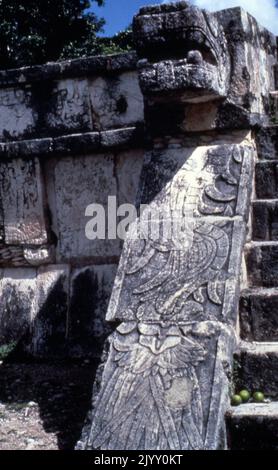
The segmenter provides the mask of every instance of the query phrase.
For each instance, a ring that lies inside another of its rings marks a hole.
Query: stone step
[[[232,450],[278,450],[278,402],[273,402],[271,403],[255,404],[251,403],[231,408],[227,414],[226,418],[228,435],[229,448]]]
[[[259,132],[256,137],[257,149],[259,158],[263,160],[267,160],[278,159],[278,126],[276,125],[265,128],[262,128]]]
[[[275,161],[261,161],[256,164],[255,177],[255,187],[256,197],[259,199],[274,199],[278,198],[278,159]]]
[[[267,241],[265,242],[252,242],[246,245],[245,250],[245,255],[249,287],[278,287],[278,241]]]
[[[239,352],[235,354],[234,373],[234,382],[236,390],[247,389],[251,392],[260,391],[264,393],[266,398],[278,399],[278,342],[272,342],[264,343],[256,342],[252,343],[242,342],[240,346]]]
[[[254,289],[247,289],[241,293],[240,304],[240,321],[241,339],[249,341],[278,341],[278,288],[269,289],[265,288],[256,288]]]
[[[253,201],[252,206],[252,239],[255,241],[278,241],[278,199],[271,200],[259,200]]]

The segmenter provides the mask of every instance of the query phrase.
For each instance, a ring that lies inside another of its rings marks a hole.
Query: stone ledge
[[[229,446],[231,450],[278,450],[278,402],[271,402],[273,403],[261,404],[246,404],[229,410],[226,416],[227,428],[228,428]]]
[[[277,400],[278,396],[278,342],[256,342],[252,343],[244,342],[240,342],[240,349],[235,355],[237,366],[235,377],[236,390],[247,389],[253,391],[262,391],[266,397]]]
[[[278,156],[278,125],[262,128],[256,136],[256,140],[258,152],[258,158],[265,160],[277,160]]]
[[[246,404],[236,407],[231,408],[228,412],[228,415],[232,418],[239,418],[248,417],[256,419],[260,417],[268,418],[268,417],[272,418],[275,417],[278,421],[278,402],[274,402],[270,403],[266,403],[258,404],[254,403]]]
[[[50,80],[59,80],[63,78],[74,78],[78,77],[105,74],[112,74],[136,69],[138,58],[136,52],[132,52],[110,55],[95,56],[58,62],[50,62],[46,64],[0,71],[0,88],[9,87]]]
[[[267,354],[278,354],[278,342],[254,342],[250,343],[246,342],[241,342],[240,345],[240,353],[246,353],[251,354],[255,356],[259,356]]]
[[[255,287],[257,288],[248,288],[241,291],[241,296],[244,297],[252,296],[257,297],[266,297],[274,295],[278,295],[278,287],[276,288],[267,288],[261,287],[263,288],[259,288]]]
[[[264,200],[256,200],[252,202],[252,234],[253,240],[258,241],[278,241],[278,199],[268,199]]]
[[[278,341],[278,288],[258,288],[256,289],[247,289],[241,292],[240,303],[239,302],[240,318],[240,328],[241,338],[246,341]]]
[[[278,159],[271,161],[262,161],[256,164],[256,169],[255,180],[256,194],[257,198],[262,200],[267,199],[274,199],[278,198]]]
[[[142,147],[145,142],[145,136],[143,127],[139,125],[140,126],[99,132],[91,132],[79,134],[75,134],[67,135],[55,138],[49,138],[35,139],[5,143],[0,143],[0,160],[6,158],[20,158],[36,156],[41,157],[52,155],[85,155],[91,153],[114,148],[119,149]]]
[[[245,250],[248,279],[250,287],[278,287],[278,242],[271,242],[253,242],[246,245]]]

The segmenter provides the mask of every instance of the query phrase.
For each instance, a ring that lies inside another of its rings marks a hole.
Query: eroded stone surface
[[[144,116],[143,111],[143,97],[138,82],[138,76],[136,72],[127,72],[119,76],[104,78],[100,77],[93,80],[89,83],[90,94],[94,123],[98,129],[106,129],[120,127],[138,123],[143,121]]]
[[[87,80],[72,80],[71,79],[58,81],[51,92],[51,98],[47,104],[45,121],[45,125],[50,134],[56,134],[82,132],[93,130],[92,118],[90,114],[90,108],[88,84]]]
[[[30,87],[24,87],[20,88],[3,88],[0,93],[0,136],[1,140],[13,140],[32,133],[35,127],[37,119],[37,115],[32,106],[32,93]]]
[[[6,162],[2,161],[0,164],[0,194],[3,211],[5,240],[6,244],[17,245],[27,244],[32,245],[39,245],[47,243],[47,233],[44,206],[44,197],[40,164],[37,158],[25,160],[17,159]]]
[[[173,133],[178,131],[202,131],[215,128],[246,128],[256,123],[267,122],[271,104],[269,92],[275,89],[274,67],[277,57],[276,38],[260,26],[253,17],[240,8],[227,9],[214,13],[208,13],[187,2],[181,2],[148,10],[142,9],[134,20],[135,41],[141,60],[139,64],[139,78],[144,93],[149,100],[149,108],[146,115],[152,134]],[[258,70],[258,74],[250,73],[254,69]],[[219,101],[221,97],[226,99]]]
[[[273,288],[271,289],[252,289],[244,291],[241,296],[240,303],[240,314],[241,336],[244,340],[253,341],[278,341],[278,289]]]
[[[229,440],[231,450],[278,450],[278,407],[277,403],[269,403],[267,404],[245,404],[230,411],[227,417]]]
[[[275,161],[263,162],[259,162],[256,167],[256,182],[255,180],[256,188],[256,194],[258,199],[271,199],[278,198],[278,163],[274,160]]]
[[[4,269],[1,271],[0,286],[0,342],[2,345],[18,341],[26,331],[31,322],[31,316],[34,308],[36,297],[36,270],[32,268],[19,268],[15,269]]]
[[[278,155],[278,126],[273,126],[271,127],[263,128],[259,131],[257,135],[256,140],[258,151],[258,155],[260,159],[265,160],[269,160],[276,159]]]
[[[70,265],[47,265],[36,268],[8,268],[0,270],[0,345],[8,345],[13,342],[21,344],[21,350],[33,357],[46,359],[57,358],[100,358],[105,341],[111,330],[111,326],[104,321],[118,265],[89,266],[71,271]]]
[[[37,273],[36,288],[36,297],[32,314],[30,330],[32,334],[30,338],[31,342],[27,349],[35,356],[49,357],[62,356],[66,355],[66,340],[67,332],[69,296],[69,277],[70,271],[69,266],[65,266],[53,265],[39,268]]]
[[[278,241],[278,200],[269,200],[267,201],[254,201],[252,209],[252,233],[254,241]]]
[[[247,246],[246,253],[246,260],[248,272],[249,285],[251,286],[274,287],[278,286],[278,242],[254,242]]]
[[[74,270],[71,277],[70,299],[69,310],[68,333],[70,356],[75,357],[85,356],[88,357],[100,357],[102,353],[103,345],[107,337],[111,332],[111,326],[105,321],[105,317],[109,302],[117,269],[117,265],[101,265],[99,266],[89,266],[79,269]]]
[[[241,346],[241,351],[236,355],[237,367],[236,387],[239,391],[244,388],[249,390],[258,391],[262,390],[266,397],[270,398],[277,401],[278,395],[278,378],[276,372],[278,367],[278,343],[270,342],[243,343]]]
[[[244,146],[213,146],[194,149],[159,150],[145,156],[138,202],[147,203],[157,217],[161,209],[159,232],[145,232],[145,240],[131,239],[126,240],[107,315],[107,320],[120,321],[120,325],[110,339],[110,354],[103,373],[101,390],[94,400],[95,408],[92,417],[92,427],[83,444],[84,448],[105,449],[216,449],[226,445],[223,440],[223,418],[228,392],[229,365],[234,344],[239,276],[245,231],[244,219],[247,213],[250,194],[241,192],[252,178],[252,149]],[[184,222],[182,234],[168,238],[161,235],[162,222],[168,220],[174,221],[175,217]],[[146,216],[144,211],[141,220],[141,229],[147,230]],[[236,204],[240,193],[240,205]],[[135,224],[130,233],[134,233]]]
[[[61,261],[89,259],[96,260],[104,260],[108,258],[119,257],[121,250],[121,241],[117,236],[113,239],[108,239],[108,198],[114,198],[115,211],[120,203],[133,203],[136,195],[143,159],[143,151],[131,151],[113,155],[112,153],[92,155],[81,157],[70,157],[48,163],[48,194],[53,220],[53,229],[58,238],[57,259]],[[85,231],[87,223],[92,219],[94,214],[90,212],[89,216],[85,216],[86,208],[92,204],[98,204],[102,206],[106,216],[105,239],[91,240],[87,238]]]

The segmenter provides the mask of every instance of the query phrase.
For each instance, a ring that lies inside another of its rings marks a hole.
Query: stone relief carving
[[[226,397],[215,383],[225,382],[225,354],[217,352],[219,341],[225,341],[228,351],[233,346],[235,336],[232,326],[235,294],[238,282],[236,273],[240,265],[241,250],[245,229],[242,218],[247,210],[247,199],[243,211],[238,218],[236,201],[242,184],[241,177],[247,169],[252,179],[252,149],[245,146],[236,145],[232,146],[219,145],[206,148],[165,150],[146,156],[146,163],[143,169],[140,200],[145,202],[149,200],[149,207],[162,213],[158,228],[168,218],[173,221],[177,213],[183,220],[183,229],[178,238],[155,237],[153,232],[148,233],[148,217],[144,211],[138,223],[143,227],[145,239],[133,239],[132,232],[137,228],[136,224],[131,228],[131,236],[126,240],[107,315],[107,320],[121,321],[120,325],[110,339],[111,345],[109,356],[102,378],[102,387],[96,400],[92,420],[92,428],[84,447],[98,449],[165,449],[177,450],[216,448],[219,444],[219,433],[218,422],[221,418]],[[148,178],[157,166],[161,166],[158,185]],[[215,386],[218,405],[213,404],[212,391]],[[214,442],[207,442],[212,432],[215,437]]]
[[[166,113],[170,112],[169,104],[174,105],[172,110],[174,123],[171,129],[180,127],[184,130],[202,130],[210,128],[242,127],[267,121],[271,102],[269,92],[275,90],[274,70],[277,54],[276,37],[260,26],[253,17],[240,8],[232,8],[213,13],[202,10],[188,2],[184,1],[164,6],[142,8],[133,23],[135,41],[139,55],[139,78],[144,95],[149,101],[148,119],[154,119],[158,116],[167,123]],[[200,129],[200,111],[204,117],[204,127]],[[156,117],[150,117],[151,111]],[[258,70],[256,74],[249,71]],[[196,122],[192,116],[196,114]],[[151,126],[156,126],[152,121]],[[172,124],[170,119],[168,126]]]
[[[87,131],[92,130],[92,124],[90,116],[89,92],[88,85],[86,80],[70,80],[66,79],[56,83],[50,98],[49,109],[46,115],[46,126],[56,130],[60,128],[66,130],[76,131],[80,130]]]
[[[31,132],[33,131],[36,124],[37,115],[32,108],[32,96],[30,88],[26,87],[26,88],[11,89],[1,90],[0,97],[0,135],[3,140],[8,140],[13,139]]]
[[[215,16],[184,1],[182,6],[173,7],[171,11],[158,11],[151,14],[147,9],[134,18],[134,24],[135,38],[139,52],[143,56],[149,58],[149,63],[144,61],[140,65],[142,66],[140,77],[142,89],[146,94],[176,91],[183,91],[182,97],[193,102],[207,101],[219,96],[226,96],[228,91],[230,72],[230,59],[227,41],[222,25],[218,22]],[[191,87],[198,88],[199,92],[198,97],[191,91]]]
[[[209,14],[185,1],[142,8],[133,23],[135,42],[140,60],[138,64],[139,78],[145,101],[145,122],[150,135],[158,145],[152,152],[146,152],[137,203],[147,205],[131,228],[123,249],[106,319],[120,324],[110,339],[110,352],[103,371],[100,389],[94,392],[90,431],[86,430],[78,448],[93,449],[153,449],[157,450],[218,449],[226,446],[224,416],[227,408],[230,371],[236,340],[237,308],[243,245],[245,240],[252,184],[254,149],[251,136],[240,140],[231,132],[227,144],[187,147],[188,132],[228,129],[248,129],[256,123],[264,123],[268,113],[269,92],[274,86],[273,66],[277,55],[276,38],[257,24],[256,20],[239,8]],[[176,219],[180,222],[182,230],[167,237],[163,231],[165,221],[173,225]],[[156,214],[156,231],[149,230],[149,213]],[[214,139],[210,136],[204,134],[204,143]],[[255,77],[251,77],[250,70],[259,70]],[[138,228],[143,237],[133,237]],[[164,141],[169,141],[169,148],[165,148]]]

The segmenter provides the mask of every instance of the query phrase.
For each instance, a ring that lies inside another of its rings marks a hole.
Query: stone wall
[[[26,350],[33,355],[49,357],[78,357],[98,354],[108,328],[103,322],[121,250],[121,240],[88,240],[85,235],[86,218],[85,209],[93,202],[107,207],[108,195],[117,197],[117,205],[133,202],[137,192],[143,157],[143,97],[139,87],[135,53],[91,58],[4,72],[0,73],[0,290],[0,345],[21,340]]]
[[[185,1],[141,9],[133,24],[136,53],[82,59],[0,73],[0,345],[18,342],[25,352],[39,358],[100,358],[104,343],[108,346],[100,362],[93,391],[93,409],[78,446],[84,449],[146,449],[151,450],[222,449],[227,447],[225,416],[229,403],[234,353],[238,347],[240,290],[248,285],[267,287],[277,285],[277,247],[253,244],[251,235],[268,242],[277,238],[277,165],[272,157],[277,148],[277,132],[264,132],[272,117],[273,93],[277,85],[277,38],[258,24],[254,18],[238,7],[210,14]],[[161,236],[152,237],[144,214],[135,222],[142,225],[146,237],[126,240],[104,238],[92,241],[84,234],[92,203],[101,205],[107,214],[108,197],[116,199],[116,207],[124,203],[148,204],[149,208],[162,213],[159,224],[178,221],[183,224],[181,238]],[[244,302],[246,324],[251,306]],[[251,205],[255,185],[258,200]],[[245,253],[246,267],[241,269]],[[262,153],[265,161],[257,162]]]

